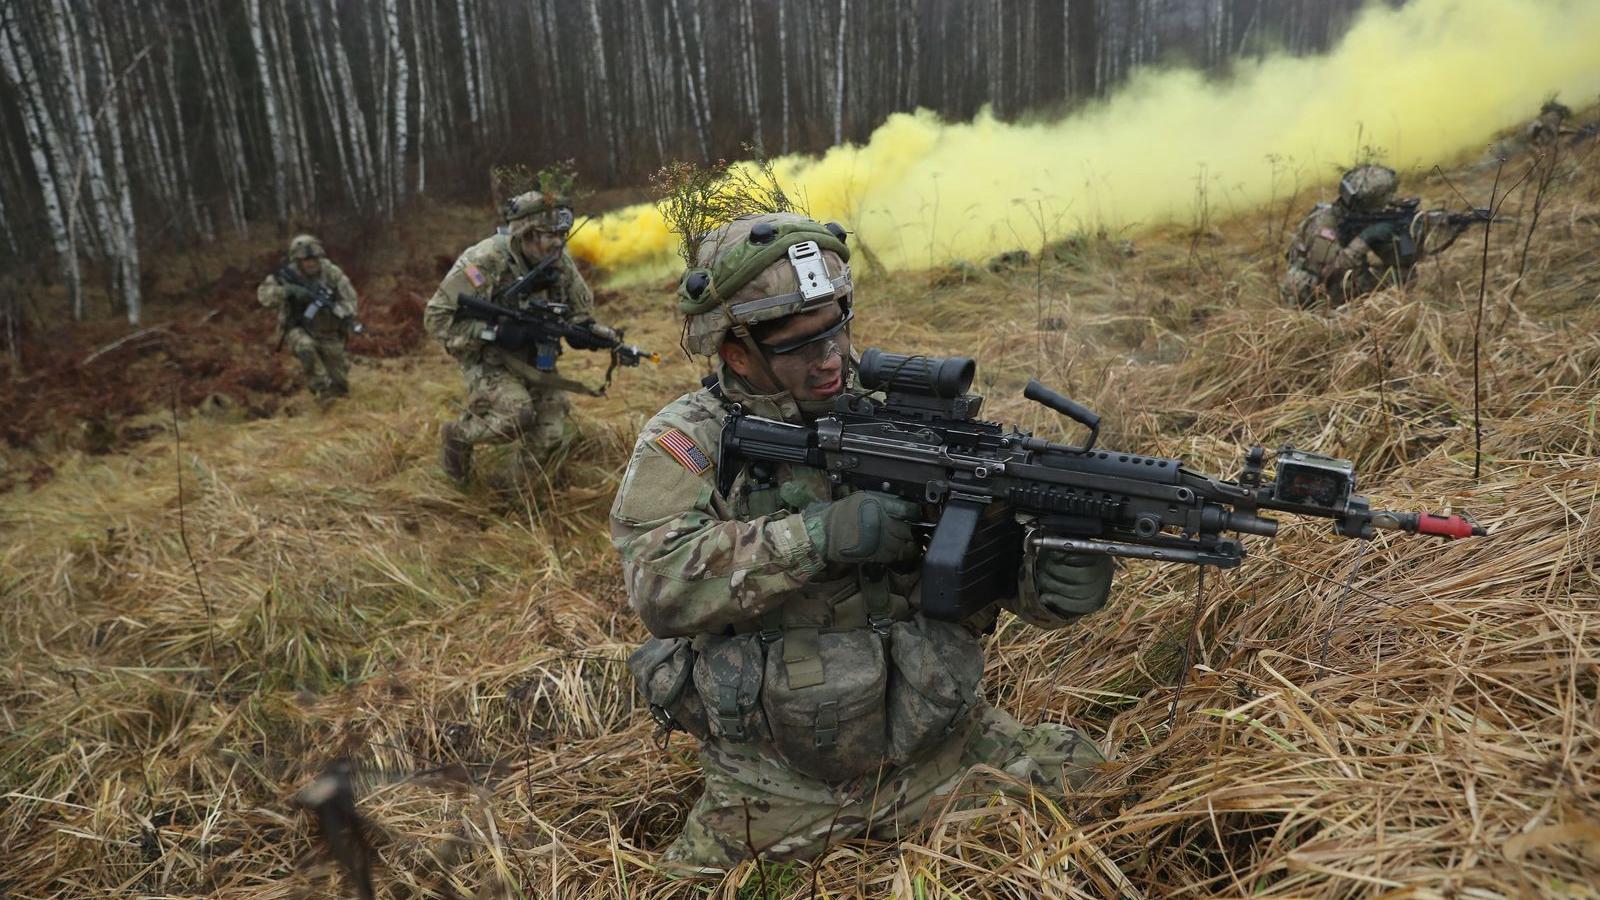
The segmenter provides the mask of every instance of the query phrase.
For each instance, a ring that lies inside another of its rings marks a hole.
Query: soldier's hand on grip
[[[804,512],[806,531],[822,557],[831,561],[850,563],[888,563],[915,559],[922,553],[910,523],[918,520],[920,510],[915,504],[892,495],[862,490],[837,501],[815,504]]]
[[[1397,236],[1398,228],[1394,222],[1383,221],[1374,223],[1367,226],[1360,232],[1359,237],[1370,246],[1386,243],[1393,240]]]
[[[1045,550],[1039,554],[1036,566],[1036,582],[1041,602],[1057,612],[1072,616],[1077,616],[1095,612],[1106,603],[1114,569],[1110,557],[1096,554],[1084,554]]]
[[[495,330],[494,342],[507,350],[515,351],[520,349],[528,343],[533,334],[532,329],[518,322],[512,321],[507,321],[499,324]]]

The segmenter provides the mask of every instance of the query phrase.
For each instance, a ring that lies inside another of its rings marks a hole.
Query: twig
[[[171,393],[171,412],[175,449],[175,470],[177,481],[177,491],[180,540],[205,610],[207,623],[207,647],[208,659],[215,665],[214,622],[213,610],[204,588],[186,531],[186,515],[183,482],[181,444],[178,415],[177,389],[175,384]]]
[[[762,900],[766,900],[770,897],[763,861],[754,844],[751,829],[751,817],[748,798],[744,798],[742,802],[745,816],[746,847],[755,863],[757,868]]]
[[[154,334],[171,335],[170,331],[164,326],[153,326],[130,334],[97,349],[84,358],[79,365],[86,366],[101,356],[132,342]]]
[[[1195,646],[1200,619],[1203,608],[1205,567],[1201,566],[1197,570],[1195,606],[1183,655],[1178,681],[1174,689],[1166,725],[1168,732],[1171,732],[1175,724],[1180,697],[1186,683],[1187,676]]]
[[[1560,155],[1560,140],[1553,142],[1547,153],[1542,155],[1539,162],[1545,163],[1537,180],[1529,221],[1519,259],[1518,271],[1507,300],[1508,308],[1507,315],[1509,319],[1509,307],[1513,304],[1521,288],[1526,272],[1532,237],[1539,221],[1547,191],[1554,178]]]
[[[1481,412],[1481,338],[1485,299],[1489,247],[1493,228],[1485,226],[1481,259],[1480,280],[1473,331],[1473,378],[1474,394],[1473,413],[1474,435],[1474,457],[1473,480],[1479,482],[1481,475],[1481,453],[1482,435]],[[1497,166],[1495,179],[1492,186],[1489,206],[1492,217],[1496,208],[1498,189],[1503,170],[1505,159],[1501,157]]]
[[[811,871],[810,900],[815,900],[817,895],[820,869],[822,863],[828,852],[833,831],[834,832],[839,814],[842,810],[843,804],[837,804],[828,829],[825,834],[822,849],[812,862]]]

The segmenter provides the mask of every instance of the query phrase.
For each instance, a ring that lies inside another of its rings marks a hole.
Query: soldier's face
[[[557,232],[530,231],[523,237],[524,252],[528,257],[541,259],[547,257],[561,250],[565,244],[565,235]]]
[[[848,316],[843,305],[834,305],[794,315],[763,336],[759,343],[776,380],[776,385],[742,342],[730,341],[723,345],[721,355],[729,367],[765,394],[786,391],[799,402],[827,400],[843,391],[846,364],[851,348]]]
[[[320,274],[322,267],[319,259],[314,257],[309,258],[303,258],[297,261],[297,265],[300,272],[304,275],[310,277],[314,277]]]

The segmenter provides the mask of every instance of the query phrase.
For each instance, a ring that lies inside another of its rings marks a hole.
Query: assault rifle
[[[615,337],[603,333],[593,320],[575,323],[566,320],[571,308],[564,304],[533,301],[521,309],[508,308],[461,292],[455,317],[476,319],[485,323],[481,338],[492,342],[506,323],[513,323],[532,331],[533,364],[541,372],[551,372],[561,351],[561,340],[577,350],[609,350],[612,358],[605,377],[608,386],[617,366],[635,367],[645,360],[659,363],[659,355],[622,342],[622,329],[613,329]]]
[[[1346,245],[1370,225],[1387,222],[1394,226],[1395,235],[1392,245],[1386,250],[1374,248],[1381,256],[1394,258],[1394,262],[1408,265],[1414,261],[1417,254],[1412,228],[1420,202],[1419,198],[1405,198],[1392,203],[1377,211],[1347,213],[1339,228],[1338,235],[1341,246]],[[1490,223],[1498,219],[1489,208],[1474,208],[1466,212],[1448,214],[1446,221],[1451,227],[1463,227],[1476,223]]]
[[[307,278],[292,265],[285,265],[274,271],[274,276],[280,283],[300,289],[307,299],[296,317],[305,325],[309,325],[322,311],[326,310],[337,317],[336,306],[338,299],[332,286],[320,281],[314,281]],[[364,334],[364,325],[352,315],[347,321],[352,334]],[[288,328],[293,326],[286,323],[284,336],[280,336],[278,350],[282,347]]]
[[[983,398],[967,393],[976,370],[971,358],[907,356],[868,349],[860,359],[860,384],[887,396],[841,395],[833,412],[807,427],[748,415],[735,407],[722,432],[722,489],[725,494],[744,462],[803,465],[825,471],[833,482],[893,494],[924,504],[935,520],[921,571],[922,611],[932,617],[956,621],[1014,593],[1027,525],[1040,548],[1227,568],[1241,564],[1246,550],[1235,534],[1275,535],[1279,522],[1260,513],[1271,511],[1332,520],[1335,535],[1370,540],[1379,529],[1457,538],[1487,533],[1464,517],[1371,509],[1368,499],[1355,493],[1356,476],[1351,462],[1287,448],[1277,451],[1273,477],[1264,474],[1265,450],[1252,447],[1236,482],[1187,470],[1179,460],[1094,449],[1100,417],[1031,379],[1023,395],[1089,428],[1089,439],[1080,447],[1057,444],[977,418]]]

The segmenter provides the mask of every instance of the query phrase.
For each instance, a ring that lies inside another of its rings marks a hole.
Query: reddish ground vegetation
[[[70,443],[91,452],[106,452],[145,438],[158,429],[128,423],[129,418],[166,407],[175,399],[185,410],[204,405],[234,407],[251,419],[274,415],[284,397],[300,390],[304,383],[294,359],[285,351],[274,352],[275,316],[258,305],[254,293],[263,274],[280,261],[268,254],[249,268],[230,267],[214,281],[175,297],[158,299],[147,308],[146,325],[136,328],[114,321],[70,323],[25,334],[19,342],[20,364],[11,377],[0,380],[0,439],[13,448],[37,447],[42,437],[76,431]],[[427,273],[407,271],[383,284],[390,289],[379,296],[363,292],[360,312],[368,333],[353,338],[348,348],[354,356],[393,357],[410,352],[421,343],[423,296],[432,289]],[[360,291],[368,277],[364,267],[354,263],[346,268]],[[34,474],[34,482],[48,477],[47,469]]]

